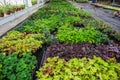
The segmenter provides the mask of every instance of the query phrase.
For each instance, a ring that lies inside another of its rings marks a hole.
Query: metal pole
[[[27,0],[28,2],[28,7],[31,7],[32,5],[31,0]]]
[[[24,0],[25,8],[31,7],[32,5],[31,0]]]
[[[112,4],[116,3],[115,2],[115,0],[113,0]]]

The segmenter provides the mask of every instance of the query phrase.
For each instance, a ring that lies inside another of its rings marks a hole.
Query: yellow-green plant
[[[23,33],[16,31],[12,31],[10,32],[6,35],[6,36],[1,39],[0,40],[0,52],[4,52],[8,54],[11,53],[15,52],[19,53],[34,52],[38,49],[42,47],[42,45],[44,42],[44,35],[42,34],[29,34]]]
[[[74,58],[67,62],[63,59],[59,59],[58,57],[50,58],[48,58],[46,62],[45,62],[43,67],[39,69],[40,70],[36,72],[37,74],[37,80],[98,80],[96,79],[103,80],[119,80],[120,78],[119,73],[118,73],[120,70],[118,67],[120,67],[120,64],[118,63],[114,63],[110,61],[107,62],[98,57],[94,56],[94,58],[93,59],[85,58],[80,59]]]

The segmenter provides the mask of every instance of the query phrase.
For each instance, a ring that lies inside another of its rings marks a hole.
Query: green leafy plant
[[[95,56],[94,57],[93,59],[85,58],[80,59],[74,58],[67,62],[65,60],[61,59],[60,59],[57,57],[52,58],[48,58],[46,62],[45,62],[43,67],[39,69],[40,70],[36,72],[37,74],[37,79],[40,80],[89,80],[87,79],[92,80],[97,80],[95,79],[104,80],[108,80],[110,79],[115,80],[119,80],[120,78],[118,71],[120,71],[120,69],[117,69],[117,67],[120,67],[120,64],[118,63],[114,63],[109,60],[110,61],[106,62],[100,58]]]
[[[115,41],[119,42],[120,40],[120,35],[119,31],[113,29],[108,25],[106,24],[102,21],[95,19],[85,19],[81,22],[86,26],[92,26],[96,29],[109,36],[109,38]]]
[[[30,33],[41,33],[42,31],[40,27],[35,27],[30,25],[32,24],[28,25],[27,25],[17,28],[16,30],[21,32],[25,32],[29,34]]]
[[[70,3],[65,1],[58,1],[60,2],[54,1],[56,2],[53,1],[45,7],[41,9],[35,13],[29,18],[34,20],[43,19],[48,19],[48,18],[53,16],[54,15],[61,15],[62,17],[65,16],[71,16],[71,15],[75,16],[79,16],[83,18],[92,18],[91,14],[81,9],[77,8]]]
[[[65,24],[65,23],[69,23],[74,24],[72,23],[77,22],[81,20],[81,18],[91,18],[91,14],[88,13],[83,10],[76,8],[68,2],[62,1],[59,2],[61,3],[56,2],[52,2],[45,7],[40,10],[31,16],[27,21],[22,24],[24,25],[20,27],[16,30],[18,30],[22,32],[33,32],[37,33],[41,32],[41,28],[43,28],[43,27],[50,31],[51,33],[54,32],[56,33],[56,29]]]
[[[1,53],[0,56],[0,64],[2,64],[3,65],[0,71],[0,79],[2,80],[6,79],[4,80],[8,79],[6,80],[31,80],[32,78],[31,74],[33,71],[35,67],[36,62],[37,64],[36,57],[31,54],[33,53],[27,53],[21,57],[18,57],[16,53],[14,53],[10,55],[7,56],[7,55]]]
[[[110,34],[114,36],[115,39],[116,37],[117,41],[120,41],[120,32],[116,31],[115,34]]]
[[[107,28],[111,28],[110,27],[109,25],[104,23],[104,22],[97,19],[92,19],[94,18],[90,19],[86,19],[82,20],[82,21],[85,26],[92,26],[97,29],[101,31]]]
[[[3,12],[8,15],[15,12],[16,10],[19,6],[8,4],[4,5],[2,5],[3,9]]]
[[[56,15],[57,16],[53,16],[47,19],[42,19],[35,21],[34,22],[35,27],[38,27],[39,29],[44,27],[45,28],[50,31],[53,31],[60,26],[59,24],[61,21],[61,17]]]
[[[81,28],[79,29],[70,27],[65,25],[66,26],[61,27],[58,31],[57,35],[56,35],[58,40],[61,42],[70,43],[83,43],[87,42],[92,43],[101,43],[108,42],[109,41],[109,37],[108,39],[107,35],[105,35],[91,27]]]
[[[20,32],[25,32],[29,34],[29,33],[32,33],[32,34],[44,34],[44,37],[42,39],[44,43],[48,44],[48,45],[54,42],[53,41],[54,41],[54,36],[51,34],[49,29],[50,29],[48,26],[45,28],[45,27],[41,26],[39,22],[36,22],[36,23],[34,27],[26,25],[26,26],[23,26],[16,29],[17,31],[20,31]],[[54,30],[54,28],[52,28]],[[47,29],[46,28],[47,28]],[[48,28],[49,28],[49,29]]]
[[[4,15],[4,13],[2,7],[0,5],[0,17],[3,17]]]
[[[0,17],[3,17],[4,15],[5,14],[10,15],[11,13],[15,13],[15,12],[20,10],[24,8],[24,5],[12,5],[7,3],[3,4],[1,2],[0,9]]]
[[[32,4],[33,5],[37,4],[37,0],[31,0]]]

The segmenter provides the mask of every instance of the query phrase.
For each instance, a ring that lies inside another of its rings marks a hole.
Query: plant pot
[[[11,11],[11,13],[15,13],[16,10],[14,9],[9,11]]]
[[[22,7],[19,9],[22,10],[24,8]]]
[[[11,13],[11,11],[7,11],[6,14],[6,15],[10,15]]]
[[[16,8],[15,10],[16,12],[22,10],[24,8],[18,7],[20,8]]]
[[[18,8],[15,9],[16,12],[21,10]]]

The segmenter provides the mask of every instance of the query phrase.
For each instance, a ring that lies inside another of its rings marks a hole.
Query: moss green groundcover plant
[[[35,64],[37,63],[36,58],[36,57],[31,54],[33,53],[27,53],[21,57],[16,56],[19,54],[14,53],[10,55],[6,56],[8,55],[4,54],[0,53],[0,63],[1,65],[2,63],[2,68],[0,64],[0,79],[1,80],[31,80],[32,78],[31,74],[32,74],[34,67],[35,69]]]
[[[74,58],[67,62],[63,59],[59,59],[58,57],[50,58],[48,58],[43,67],[38,70],[40,71],[37,71],[37,79],[40,80],[98,80],[96,79],[101,80],[119,80],[120,78],[120,74],[119,76],[120,68],[119,70],[120,64],[116,63],[112,63],[115,61],[113,60],[109,60],[106,62],[100,58],[95,56],[93,57],[95,58],[91,59],[84,58],[80,59]]]

